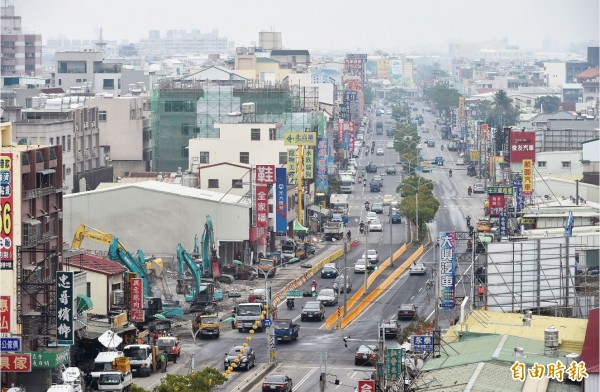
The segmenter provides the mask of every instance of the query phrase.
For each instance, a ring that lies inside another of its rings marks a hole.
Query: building
[[[121,77],[122,63],[115,63],[105,62],[105,53],[100,50],[90,50],[80,51],[63,51],[55,53],[55,61],[54,86],[63,88],[66,92],[75,87],[79,92],[86,94],[106,93],[107,94],[119,95],[121,90]]]
[[[282,32],[265,31],[267,32],[259,32],[259,47],[266,51],[281,50],[283,46],[282,43]]]
[[[583,178],[581,182],[594,185],[600,185],[600,158],[598,155],[598,151],[600,151],[600,139],[596,139],[581,143],[583,147],[582,155],[583,173]]]
[[[160,30],[150,30],[147,38],[141,39],[138,47],[138,51],[142,56],[154,58],[163,58],[166,56],[195,54],[228,53],[233,46],[233,42],[230,42],[227,37],[219,36],[219,32],[216,28],[209,33],[203,33],[200,30],[194,29],[188,32],[184,30],[168,30],[165,37],[161,37]]]
[[[1,70],[1,76],[38,76],[42,74],[42,38],[41,34],[27,33],[23,30],[21,25],[22,21],[20,16],[15,15],[15,7],[7,2],[1,8],[1,55],[2,59]]]
[[[271,53],[270,58],[279,62],[281,67],[298,71],[305,70],[310,66],[311,62],[310,54],[308,50],[298,50],[280,49],[272,50]]]
[[[549,176],[574,180],[580,180],[583,176],[582,151],[562,151],[540,152],[537,153],[535,158],[536,174],[544,177]]]
[[[581,150],[584,142],[598,138],[600,135],[600,131],[598,119],[585,119],[579,118],[574,120],[548,119],[546,129],[542,130],[536,130],[536,151],[564,151]]]
[[[600,69],[596,67],[597,68],[589,68],[583,72],[576,75],[576,79],[577,83],[581,85],[583,89],[582,96],[583,102],[588,103],[595,103],[596,110],[599,106],[600,88]]]

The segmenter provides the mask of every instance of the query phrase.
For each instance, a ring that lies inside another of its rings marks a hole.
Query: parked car
[[[411,267],[409,269],[409,275],[425,275],[426,273],[426,269],[425,265],[421,263],[416,263],[418,264],[411,265]]]
[[[266,377],[263,381],[262,386],[262,392],[292,392],[293,386],[292,379],[285,375],[271,374]]]
[[[369,249],[366,253],[366,258],[372,263],[377,263],[379,262],[379,258],[377,250],[373,249]],[[365,252],[363,252],[362,257],[363,258],[365,258]]]
[[[338,296],[336,290],[328,288],[325,288],[320,291],[317,297],[317,301],[319,301],[325,306],[333,306],[338,304]]]
[[[239,357],[239,361],[235,369],[243,369],[248,370],[255,365],[255,355],[254,351],[251,346],[245,347],[240,345],[232,347],[225,355],[224,364],[224,369],[227,370]],[[241,355],[241,358],[238,356]]]
[[[309,301],[305,303],[305,304],[302,310],[301,317],[301,321],[305,321],[310,319],[315,320],[321,321],[321,320],[325,319],[325,312],[324,305],[319,301]]]
[[[334,263],[328,263],[322,268],[321,273],[321,278],[336,278],[338,275],[338,271]]]
[[[374,220],[378,219],[377,213],[373,211],[369,211],[366,215],[367,224]]]
[[[340,293],[353,291],[352,290],[352,281],[348,276],[346,279],[345,274],[340,274],[336,279],[333,284],[333,289]],[[344,288],[344,280],[346,280],[345,290]]]
[[[383,230],[383,226],[380,220],[378,219],[374,220],[369,223],[369,231],[380,232],[384,231]]]
[[[485,193],[485,189],[484,184],[480,183],[475,183],[473,186],[473,193]]]
[[[393,196],[390,194],[385,194],[383,198],[383,205],[390,205],[393,199]]]
[[[384,204],[381,202],[376,202],[371,205],[371,211],[369,212],[374,212],[377,214],[382,214],[384,209]]]
[[[413,319],[417,317],[417,307],[413,304],[401,304],[398,309],[397,313],[397,317],[399,320],[402,319]]]
[[[377,357],[379,350],[376,345],[360,345],[355,355],[355,365],[359,366],[370,365],[374,366],[377,361]]]

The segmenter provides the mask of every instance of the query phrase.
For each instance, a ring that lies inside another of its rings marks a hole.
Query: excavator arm
[[[220,272],[218,263],[217,252],[214,237],[214,233],[211,216],[207,215],[202,241],[202,257],[203,275],[206,277],[215,278],[220,276]]]
[[[141,263],[124,249],[119,246],[119,242],[117,238],[114,238],[111,242],[109,248],[109,259],[122,265],[128,270],[137,274],[138,278],[142,278],[143,280],[144,295],[151,298],[152,294],[149,279],[145,263]]]
[[[115,236],[111,234],[103,232],[97,229],[81,224],[76,230],[71,245],[71,249],[80,249],[83,241],[86,238],[109,245],[110,245],[113,240]],[[118,247],[124,250],[125,248],[121,242],[117,242]]]
[[[191,293],[186,294],[186,302],[194,302],[201,288],[201,284],[202,272],[196,264],[190,254],[183,248],[181,244],[178,244],[177,251],[178,269],[183,270],[184,263],[190,271],[194,282],[194,287]]]

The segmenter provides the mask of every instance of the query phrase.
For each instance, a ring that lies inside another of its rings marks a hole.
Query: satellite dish
[[[123,341],[123,339],[110,330],[105,331],[99,338],[98,336],[98,341],[105,347],[110,349],[114,349],[120,345]]]

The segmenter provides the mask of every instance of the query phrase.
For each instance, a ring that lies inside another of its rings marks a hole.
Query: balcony
[[[29,200],[40,197],[57,193],[62,191],[61,189],[57,190],[56,188],[52,187],[45,187],[43,188],[38,188],[30,190],[24,190],[23,195],[23,199],[25,200]]]

